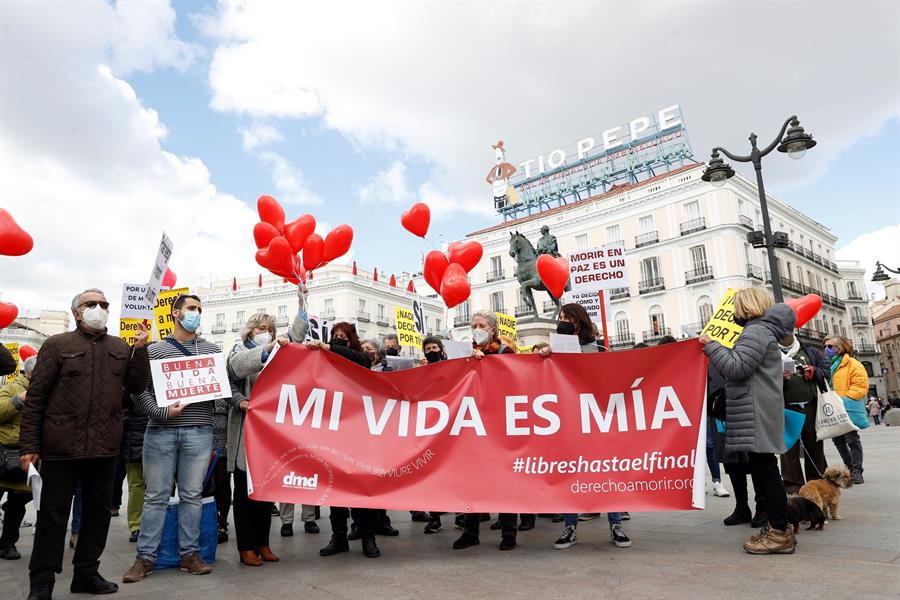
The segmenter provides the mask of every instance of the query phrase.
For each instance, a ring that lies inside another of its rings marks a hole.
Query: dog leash
[[[811,456],[802,441],[802,439],[797,439],[803,449],[804,453],[811,463],[819,476],[819,478],[824,479],[824,475],[818,468],[815,461]]]

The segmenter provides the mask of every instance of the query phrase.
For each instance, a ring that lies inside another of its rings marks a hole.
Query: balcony
[[[632,333],[619,333],[612,336],[609,341],[611,350],[625,349],[633,347],[635,342],[635,335]]]
[[[330,311],[326,311],[322,312],[319,316],[322,320],[334,320],[336,317],[336,313],[332,310]]]
[[[651,245],[659,242],[658,231],[653,231],[647,233],[636,236],[635,241],[635,247],[639,248]]]
[[[494,306],[493,308],[492,306],[492,311],[496,313],[508,314],[505,307],[503,306]]]
[[[868,301],[858,292],[855,291],[848,293],[847,298],[848,301]]]
[[[389,326],[390,322],[388,317],[386,315],[382,314],[383,315],[378,315],[375,319],[376,324],[378,325],[385,326]]]
[[[860,343],[855,345],[855,349],[856,353],[861,354],[877,354],[877,350],[874,344]]]
[[[824,340],[826,334],[810,328],[802,328],[798,330],[798,336],[801,341],[805,341],[820,345],[821,345]]]
[[[752,219],[744,215],[740,215],[738,221],[740,225],[749,229],[752,230],[754,229],[754,224]]]
[[[242,328],[243,324],[244,323],[233,323],[231,329],[232,332],[238,332]]]
[[[226,331],[226,327],[224,323],[217,323],[212,327],[211,332],[213,334],[224,334]]]
[[[762,269],[753,265],[746,265],[746,277],[753,278],[762,281],[763,277],[763,273]]]
[[[358,321],[363,322],[370,322],[371,320],[371,316],[369,312],[363,311],[358,311],[356,316]]]
[[[529,316],[534,315],[530,307],[526,305],[519,305],[515,307],[515,311],[514,316],[516,317]]]
[[[851,324],[857,326],[868,326],[873,324],[867,317],[861,316],[851,316]]]
[[[702,266],[689,271],[685,272],[685,279],[686,285],[694,284],[714,279],[712,269],[710,266]]]
[[[618,300],[628,298],[630,297],[630,292],[629,288],[613,288],[609,290],[609,294],[610,300]]]
[[[662,291],[665,289],[664,278],[661,277],[640,281],[639,286],[639,293],[640,295]]]
[[[470,324],[471,318],[468,314],[464,314],[454,318],[454,328],[459,327],[466,326]]]
[[[644,331],[643,334],[643,342],[651,345],[657,343],[662,337],[671,335],[671,330],[666,327],[660,329]]]
[[[489,283],[502,280],[505,278],[505,273],[503,269],[489,272],[486,277],[486,283]]]
[[[680,224],[680,232],[682,236],[701,231],[706,229],[705,218],[702,217],[695,219]]]

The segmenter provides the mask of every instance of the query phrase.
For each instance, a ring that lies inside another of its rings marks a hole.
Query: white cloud
[[[872,282],[871,278],[875,269],[875,263],[879,261],[891,268],[896,270],[900,268],[900,224],[895,224],[859,236],[837,250],[835,254],[838,260],[856,260],[866,269],[865,280],[868,295],[880,300],[886,296],[882,284]]]
[[[280,131],[271,125],[261,124],[255,124],[248,127],[240,127],[238,130],[242,137],[242,146],[245,152],[250,152],[259,147],[267,146],[273,143],[283,141],[284,138]]]
[[[217,42],[209,74],[214,109],[258,116],[316,118],[359,144],[421,157],[434,164],[433,183],[463,205],[491,205],[490,191],[483,179],[494,160],[489,144],[504,138],[511,162],[517,163],[674,103],[681,104],[697,158],[705,160],[712,145],[723,145],[741,154],[750,148],[746,137],[754,130],[767,143],[787,116],[795,111],[820,144],[799,164],[780,155],[766,161],[767,186],[778,194],[811,181],[856,140],[875,134],[886,120],[898,114],[897,3],[823,3],[811,11],[808,4],[710,3],[521,3],[512,11],[509,4],[353,4],[354,19],[346,19],[347,6],[339,3],[285,4],[222,2],[206,29]],[[802,22],[802,35],[788,47],[774,40]]]
[[[403,205],[412,201],[414,197],[407,186],[406,175],[406,166],[400,161],[393,163],[389,168],[376,174],[372,181],[359,189],[359,198],[365,204],[380,204]]]
[[[3,258],[4,300],[26,308],[68,308],[72,294],[88,286],[104,288],[117,313],[122,283],[147,281],[162,229],[176,244],[171,264],[181,284],[195,286],[210,275],[227,276],[255,271],[251,227],[259,218],[245,203],[214,188],[207,167],[198,159],[177,156],[162,149],[160,143],[166,131],[155,112],[141,103],[132,87],[116,73],[133,69],[183,65],[183,46],[174,38],[169,5],[145,2],[137,15],[129,2],[112,6],[99,3],[57,4],[49,12],[40,5],[8,4],[3,8],[0,69],[5,75],[0,90],[0,194],[4,205],[36,240],[33,251],[24,257]],[[123,27],[136,30],[131,38]]]
[[[279,154],[271,151],[262,151],[257,154],[258,158],[270,169],[278,200],[284,204],[303,204],[318,205],[322,204],[322,199],[309,188],[302,172],[290,164],[288,160]]]

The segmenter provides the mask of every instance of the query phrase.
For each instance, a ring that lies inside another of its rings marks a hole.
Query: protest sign
[[[534,344],[530,345],[524,346],[517,346],[516,351],[517,354],[530,354],[533,352]]]
[[[608,294],[602,294],[604,302],[604,306],[601,310],[600,300],[601,294],[592,292],[588,293],[579,294],[572,292],[566,292],[564,295],[564,303],[570,302],[579,304],[586,310],[591,320],[596,323],[600,323],[604,315],[610,314],[610,303]]]
[[[415,317],[415,313],[411,310],[401,307],[394,307],[395,317],[395,325],[399,343],[401,347],[408,347],[421,348],[422,337],[416,328]]]
[[[154,320],[156,327],[158,340],[163,340],[174,332],[174,321],[171,313],[173,305],[178,296],[189,293],[189,288],[179,288],[173,290],[163,291],[158,294],[153,310]]]
[[[129,320],[134,319],[151,321],[154,317],[154,301],[146,301],[147,284],[139,284],[127,283],[123,285],[121,312],[120,310],[120,318]]]
[[[156,259],[155,260],[145,294],[145,301],[149,304],[154,302],[159,292],[173,249],[173,243],[163,231]]]
[[[399,371],[414,368],[418,361],[411,357],[390,356],[386,356],[387,364],[392,371]]]
[[[471,356],[473,350],[471,341],[462,341],[448,340],[443,343],[448,359],[467,358]]]
[[[735,289],[729,288],[722,299],[709,322],[704,327],[702,332],[721,344],[726,347],[733,348],[738,338],[744,329],[734,321],[734,303]]]
[[[416,332],[422,336],[426,336],[426,331],[424,309],[420,302],[418,300],[414,300],[412,305]]]
[[[569,256],[569,265],[572,293],[595,293],[599,291],[628,286],[628,276],[625,264],[625,257],[624,242],[618,242],[602,248],[596,248],[572,252]]]
[[[683,342],[636,351],[584,354],[487,356],[482,360],[440,362],[425,368],[378,374],[331,353],[311,351],[299,345],[285,346],[258,378],[245,424],[248,477],[254,483],[251,496],[254,500],[368,508],[406,509],[410,506],[445,512],[578,513],[616,511],[681,510],[704,507],[706,358],[697,342]]]
[[[306,335],[305,341],[319,340],[325,343],[329,343],[331,332],[331,328],[335,321],[331,320],[325,320],[318,317],[309,317],[309,328]]]
[[[139,329],[140,324],[145,321],[142,319],[120,319],[120,326],[119,337],[127,342],[129,346],[133,346]],[[148,328],[148,337],[147,342],[149,343],[153,341],[153,335],[152,326]]]
[[[225,356],[221,353],[171,358],[150,361],[151,372],[157,405],[163,407],[176,403],[186,404],[231,397],[231,389],[227,374]]]
[[[10,343],[5,343],[4,345],[18,365],[17,370],[9,375],[0,377],[0,384],[5,384],[15,378],[23,369],[19,354],[19,344],[14,342]]]
[[[550,344],[551,348],[554,353],[581,353],[581,345],[578,336],[562,334],[551,332],[550,335]]]
[[[498,312],[495,312],[498,324],[498,335],[506,337],[514,342],[517,340],[517,322],[516,317],[506,314]]]

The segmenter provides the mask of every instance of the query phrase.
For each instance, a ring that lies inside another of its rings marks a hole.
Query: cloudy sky
[[[147,280],[161,229],[176,243],[172,263],[182,285],[257,274],[251,233],[257,196],[270,193],[282,201],[290,218],[311,211],[326,227],[347,222],[357,232],[352,255],[366,267],[392,272],[417,269],[430,245],[401,230],[398,215],[414,201],[423,200],[433,208],[432,243],[446,242],[497,222],[484,176],[494,160],[490,144],[502,138],[514,164],[677,102],[681,107],[696,156],[703,161],[714,144],[741,151],[751,130],[767,141],[793,112],[820,143],[799,163],[775,154],[765,163],[766,188],[836,232],[840,257],[900,265],[900,146],[898,4],[890,2],[685,2],[480,4],[205,2],[85,2],[71,3],[0,2],[0,201],[35,238],[35,250],[23,258],[0,257],[0,294],[25,309],[64,308],[75,290],[98,285],[117,303],[122,282]]]

